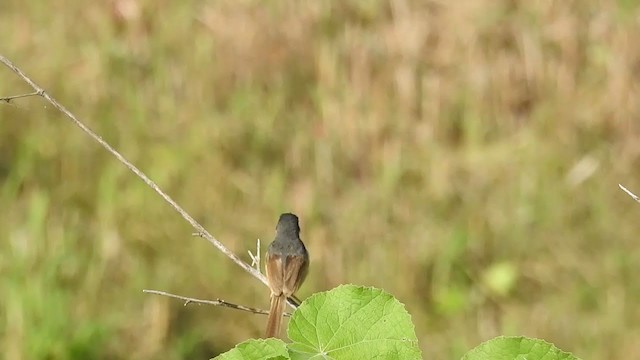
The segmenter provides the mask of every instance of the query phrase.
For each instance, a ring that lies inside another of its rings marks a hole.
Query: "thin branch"
[[[171,198],[165,193],[150,179],[141,171],[131,163],[99,136],[80,121],[73,114],[60,104],[47,93],[41,87],[36,84],[4,56],[0,55],[0,61],[12,70],[18,75],[34,89],[36,93],[43,97],[57,109],[63,113],[69,118],[83,131],[96,141],[149,186],[154,190],[168,203],[188,222],[197,230],[201,237],[205,238],[238,265],[267,285],[266,278],[249,265],[243,261],[209,233]]]
[[[192,217],[170,197],[159,188],[155,183],[98,135],[94,132],[62,105],[53,98],[4,56],[0,55],[0,61],[4,64],[32,87],[36,94],[42,97],[46,100],[54,107],[67,116],[77,126],[116,158],[157,193],[175,210],[197,231],[199,235],[208,241],[240,267],[259,280],[264,284],[268,286],[265,276],[248,264],[242,260],[208,232]],[[290,306],[295,307],[295,302],[288,301]]]
[[[0,101],[3,101],[7,103],[10,103],[12,100],[20,98],[35,96],[40,96],[40,93],[37,91],[35,91],[31,93],[17,95],[5,97],[0,97]]]
[[[640,197],[639,197],[623,186],[624,185],[619,184],[619,187],[625,192],[632,198],[637,202],[640,203]]]
[[[143,293],[147,293],[179,299],[184,301],[184,306],[191,304],[220,306],[253,313],[255,314],[268,315],[269,311],[261,309],[249,307],[242,305],[231,303],[221,299],[211,300],[200,299],[188,297],[183,296],[170,293],[164,291],[143,289]],[[285,312],[284,316],[290,316],[291,314]]]

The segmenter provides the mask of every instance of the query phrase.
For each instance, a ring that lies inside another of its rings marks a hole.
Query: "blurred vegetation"
[[[131,0],[46,2],[5,0],[0,5],[1,51],[144,171],[237,254],[244,256],[258,238],[270,242],[280,212],[298,212],[313,265],[300,297],[347,282],[382,287],[408,305],[425,357],[450,360],[497,334],[541,337],[585,359],[629,358],[640,353],[640,242],[640,207],[617,188],[618,183],[640,192],[640,10],[638,0],[598,1],[383,1]],[[190,237],[192,229],[157,195],[42,99],[27,98],[0,105],[0,357],[7,359],[206,359],[250,337],[261,336],[266,318],[219,308],[184,306],[178,301],[142,294],[142,288],[155,288],[201,298],[222,298],[247,305],[268,307],[268,291],[202,239]],[[31,91],[12,72],[0,69],[0,97]]]

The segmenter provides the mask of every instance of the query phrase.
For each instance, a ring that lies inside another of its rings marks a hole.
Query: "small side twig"
[[[254,255],[249,249],[248,251],[249,255],[252,260],[252,264],[251,265],[255,267],[257,271],[261,271],[260,267],[261,265],[260,260],[261,262],[260,255],[260,239],[257,239],[256,250],[256,254]]]
[[[143,292],[147,293],[179,299],[184,301],[184,306],[191,304],[206,305],[221,306],[252,313],[256,314],[267,315],[269,314],[269,311],[237,304],[231,303],[221,299],[211,300],[200,299],[188,297],[183,296],[170,293],[164,291],[144,289]],[[290,316],[290,313],[285,313],[284,316]]]
[[[30,93],[17,95],[5,97],[0,97],[0,101],[7,102],[5,103],[10,103],[12,100],[20,98],[35,96],[40,96],[41,94],[40,92],[36,91]]]
[[[633,199],[637,202],[640,203],[640,197],[639,197],[623,186],[624,185],[619,184],[619,187]]]

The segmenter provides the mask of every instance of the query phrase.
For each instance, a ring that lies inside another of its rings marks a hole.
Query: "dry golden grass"
[[[256,237],[270,242],[278,214],[290,210],[299,214],[312,260],[310,276],[300,293],[302,297],[346,282],[384,287],[406,304],[414,320],[425,358],[451,359],[498,333],[541,337],[585,359],[631,358],[640,353],[640,281],[640,249],[638,242],[640,207],[617,188],[619,182],[640,193],[640,47],[637,41],[640,11],[636,1],[328,1],[164,1],[136,0],[37,2],[5,0],[0,11],[1,51],[148,174],[212,232],[241,255],[253,248]],[[160,199],[55,111],[33,97],[0,106],[0,229],[0,345],[5,359],[155,359],[208,358],[260,333],[266,319],[217,308],[184,307],[178,302],[142,294],[141,288],[157,288],[193,296],[225,299],[259,307],[268,304],[267,290],[204,242],[190,237],[190,228]],[[26,88],[7,69],[0,71],[0,97],[20,93]],[[490,285],[504,275],[516,277],[503,294]]]

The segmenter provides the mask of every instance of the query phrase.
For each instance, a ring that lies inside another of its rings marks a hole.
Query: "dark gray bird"
[[[265,269],[268,282],[271,292],[271,302],[266,331],[266,338],[279,337],[284,308],[287,298],[292,296],[299,288],[305,279],[309,269],[309,258],[308,253],[300,237],[300,230],[298,217],[291,213],[285,213],[280,216],[276,229],[276,235],[274,241],[269,245],[266,255]]]

